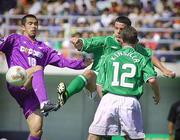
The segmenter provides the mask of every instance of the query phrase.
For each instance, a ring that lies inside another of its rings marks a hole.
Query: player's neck
[[[123,42],[122,45],[123,48],[132,48],[134,47],[130,44]]]
[[[134,48],[130,45],[126,45],[124,46],[122,47],[124,48]]]
[[[29,39],[29,40],[33,42],[37,40],[36,39],[35,37],[32,37],[26,34],[22,34]]]

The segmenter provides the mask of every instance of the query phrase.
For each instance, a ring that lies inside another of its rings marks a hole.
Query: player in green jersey
[[[106,56],[113,52],[118,50],[122,47],[119,43],[119,38],[120,40],[119,34],[122,30],[122,29],[128,25],[129,26],[131,25],[131,21],[127,17],[123,16],[119,16],[121,17],[116,18],[114,26],[114,34],[111,36],[103,36],[88,38],[87,39],[83,38],[72,38],[72,42],[77,49],[81,51],[84,51],[88,53],[93,53],[93,57],[94,61],[91,70],[86,70],[83,74],[76,77],[72,81],[67,88],[66,88],[64,83],[61,82],[58,86],[58,91],[60,95],[60,99],[59,99],[62,105],[64,104],[69,97],[79,92],[85,87],[91,92],[93,92],[97,90],[101,97],[101,86],[99,86],[99,81],[96,81],[97,74],[100,66]],[[135,50],[142,54],[143,55],[153,59],[152,60],[152,61],[155,66],[162,71],[163,74],[168,77],[174,77],[175,75],[173,72],[167,69],[160,63],[156,57],[152,56],[152,52],[149,48],[145,48],[142,44],[137,44],[135,48]],[[96,85],[97,82],[97,87]]]
[[[103,136],[108,136],[121,135],[125,137],[125,139],[129,140],[130,139],[143,140],[145,135],[144,136],[143,128],[141,108],[140,104],[138,100],[143,92],[142,88],[144,82],[148,82],[148,83],[152,88],[154,92],[154,98],[155,104],[158,104],[160,100],[159,86],[155,78],[156,77],[156,73],[153,66],[148,58],[139,53],[135,49],[135,45],[138,41],[137,36],[137,31],[131,26],[126,26],[120,34],[122,38],[122,48],[106,57],[104,63],[102,64],[98,75],[102,75],[103,79],[103,90],[106,94],[102,98],[95,114],[94,119],[92,123],[89,128],[89,133],[88,140],[101,140]]]

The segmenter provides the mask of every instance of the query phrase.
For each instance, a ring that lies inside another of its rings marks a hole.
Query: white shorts
[[[107,93],[109,94],[104,95],[99,105],[95,114],[94,119],[92,123],[89,128],[89,133],[97,135],[101,135],[105,136],[110,135],[108,136],[119,135],[123,136],[127,135],[132,139],[140,139],[145,137],[145,135],[143,131],[143,123],[142,118],[141,107],[139,102],[136,98],[132,97],[123,96]]]

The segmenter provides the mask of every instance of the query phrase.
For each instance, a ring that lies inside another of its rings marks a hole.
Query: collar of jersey
[[[135,49],[131,46],[129,45],[128,45],[122,47],[126,49],[127,48]]]

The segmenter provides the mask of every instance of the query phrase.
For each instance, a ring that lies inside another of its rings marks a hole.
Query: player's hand
[[[171,78],[175,78],[176,77],[176,73],[170,70],[165,70],[164,72],[163,70],[163,75],[166,77]]]
[[[84,61],[86,67],[90,65],[93,61],[93,59],[87,58],[85,58]]]
[[[153,96],[154,101],[156,105],[159,104],[160,100],[160,96],[154,95],[156,96]]]
[[[93,61],[93,54],[89,53],[83,53],[83,58],[86,66],[89,66]]]

